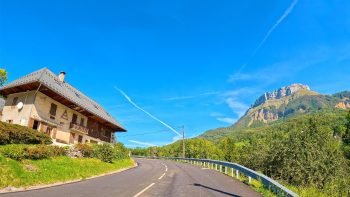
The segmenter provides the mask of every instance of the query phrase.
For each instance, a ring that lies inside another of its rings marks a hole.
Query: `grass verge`
[[[116,160],[111,163],[107,163],[94,158],[82,158],[74,159],[64,156],[41,160],[28,160],[18,161],[6,158],[0,155],[0,189],[10,186],[19,188],[20,187],[25,187],[63,182],[82,179],[114,171],[125,168],[132,167],[135,162],[131,159]]]

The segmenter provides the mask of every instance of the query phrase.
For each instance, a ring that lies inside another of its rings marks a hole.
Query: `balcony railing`
[[[70,125],[70,129],[74,130],[78,132],[85,133],[83,134],[88,134],[90,129],[84,126],[79,125],[75,123],[71,122]]]

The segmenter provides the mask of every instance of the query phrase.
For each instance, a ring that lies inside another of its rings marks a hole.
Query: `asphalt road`
[[[213,170],[203,168],[199,166],[195,166],[188,164],[159,160],[136,159],[139,165],[138,167],[115,174],[75,183],[48,188],[31,191],[6,194],[0,194],[1,197],[91,197],[179,197],[223,197],[232,196],[236,197],[241,196],[253,197],[261,195],[254,191],[246,185],[232,178]]]

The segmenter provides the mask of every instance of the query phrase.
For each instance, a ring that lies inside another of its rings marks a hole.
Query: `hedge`
[[[1,146],[0,148],[0,152],[3,156],[16,160],[30,159],[32,160],[47,159],[53,157],[60,156],[64,156],[65,154],[65,149],[61,147],[56,146],[42,145],[35,145],[15,144],[10,145]]]
[[[76,144],[74,147],[75,150],[80,151],[83,157],[92,157],[100,159],[100,160],[105,162],[112,163],[114,159],[115,160],[127,159],[128,157],[128,152],[124,145],[120,143],[117,143],[113,145],[108,144],[104,143],[106,144]]]
[[[39,132],[36,130],[25,127],[18,125],[5,123],[0,121],[0,145],[13,144],[50,144],[52,143],[52,139],[47,134]]]

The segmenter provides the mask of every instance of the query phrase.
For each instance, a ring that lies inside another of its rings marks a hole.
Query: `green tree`
[[[325,117],[321,115],[314,115],[307,119],[307,120],[302,126],[298,125],[290,129],[287,138],[281,141],[273,148],[271,150],[269,154],[270,157],[265,168],[264,173],[276,179],[284,180],[291,184],[301,186],[314,186],[318,188],[323,188],[328,183],[333,182],[339,178],[343,177],[346,173],[345,166],[345,161],[339,148],[339,141],[333,137],[333,133],[332,129],[329,125],[329,120]]]
[[[346,117],[346,119],[347,119],[345,132],[342,139],[343,141],[343,150],[344,154],[347,159],[350,159],[350,111],[349,111]]]
[[[0,86],[4,85],[4,82],[5,84],[8,78],[7,77],[7,73],[5,69],[0,69]]]
[[[224,159],[224,160],[229,161],[233,161],[235,145],[234,143],[235,143],[233,139],[226,137],[220,140],[218,145],[219,149],[223,151]]]

